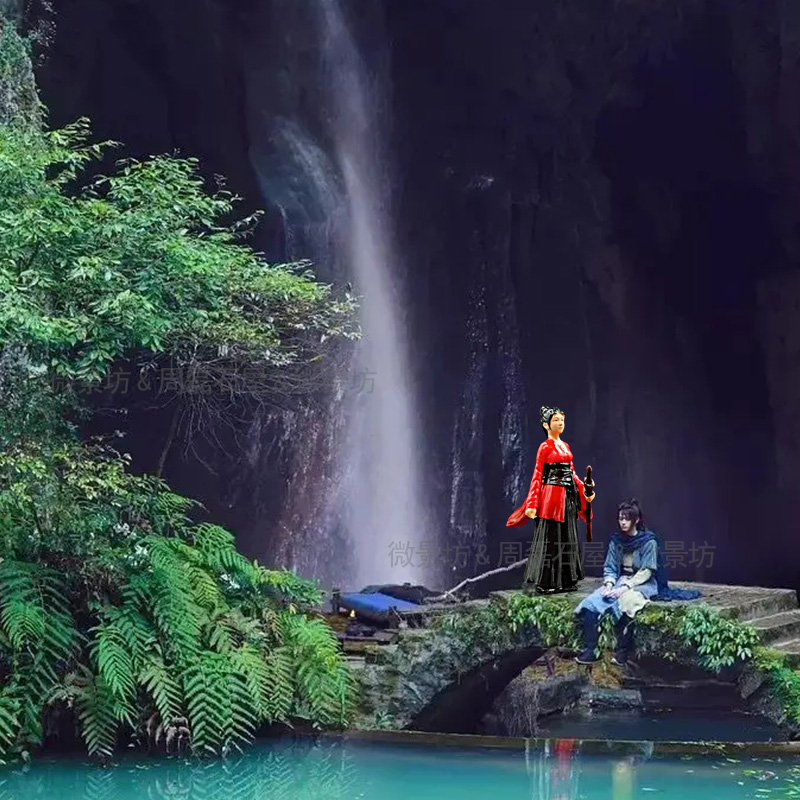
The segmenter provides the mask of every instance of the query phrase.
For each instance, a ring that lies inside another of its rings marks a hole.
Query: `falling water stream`
[[[355,43],[338,0],[318,0],[320,36],[332,106],[331,132],[344,185],[348,216],[344,246],[361,304],[364,337],[355,356],[354,372],[367,389],[350,395],[355,403],[347,461],[354,467],[346,519],[354,546],[356,584],[425,579],[412,553],[428,540],[420,482],[418,424],[409,370],[407,337],[401,322],[402,299],[395,282],[398,260],[392,244],[391,221],[387,212],[391,185],[382,148],[381,121],[377,116],[380,86],[375,85]]]
[[[264,413],[250,431],[249,469],[266,475],[277,465],[285,479],[281,500],[265,486],[256,500],[256,518],[271,529],[270,559],[301,574],[350,589],[374,583],[439,581],[414,557],[423,541],[432,545],[421,473],[419,412],[409,368],[408,333],[402,317],[406,306],[399,284],[400,261],[393,241],[392,180],[386,132],[390,104],[380,52],[361,51],[348,22],[349,7],[333,0],[297,4],[292,0],[278,0],[257,29],[248,73],[252,158],[266,200],[282,214],[287,260],[311,259],[318,276],[342,286],[349,281],[359,299],[362,340],[353,348],[346,374],[336,374],[314,399]],[[277,80],[264,66],[263,49],[277,50],[286,70]]]

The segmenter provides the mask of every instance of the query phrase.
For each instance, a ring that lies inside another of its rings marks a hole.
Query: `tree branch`
[[[515,562],[509,565],[491,570],[474,577],[466,579],[451,589],[446,591],[441,595],[427,599],[427,602],[431,603],[440,602],[449,599],[457,600],[455,593],[470,583],[475,582],[492,575],[509,571],[527,563],[527,558]]]

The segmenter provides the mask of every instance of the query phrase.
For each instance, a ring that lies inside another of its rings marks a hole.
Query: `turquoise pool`
[[[239,758],[200,764],[186,761],[128,758],[107,769],[71,760],[40,761],[26,769],[7,769],[0,773],[0,799],[7,800],[260,800],[503,800],[636,800],[659,797],[672,800],[730,800],[744,798],[779,797],[788,764],[777,760],[665,759],[633,760],[609,757],[583,756],[562,759],[539,752],[446,748],[326,741],[261,743]],[[759,776],[745,776],[744,770],[754,770]]]

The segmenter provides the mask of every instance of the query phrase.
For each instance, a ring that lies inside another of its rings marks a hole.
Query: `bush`
[[[293,391],[328,354],[329,343],[358,337],[352,297],[334,298],[332,288],[318,283],[305,265],[269,265],[245,244],[257,217],[229,223],[236,199],[223,191],[207,194],[195,161],[168,157],[122,163],[114,174],[88,180],[86,174],[114,143],[93,144],[85,119],[63,130],[44,131],[12,103],[25,73],[25,50],[10,24],[3,24],[0,44],[0,364],[0,759],[22,755],[42,744],[45,728],[66,712],[73,713],[90,754],[108,757],[124,738],[197,753],[226,753],[251,740],[260,725],[297,720],[334,727],[348,720],[353,689],[333,632],[312,610],[320,598],[317,587],[287,572],[266,569],[236,552],[233,535],[217,525],[195,522],[199,505],[174,493],[161,480],[129,473],[128,458],[100,440],[80,440],[76,424],[90,415],[85,390],[100,386],[120,359],[144,372],[160,361],[191,375],[196,386],[216,392],[231,370],[247,370],[251,379],[235,390],[239,393]]]
[[[46,452],[33,448],[0,456],[0,521],[4,556],[0,564],[0,744],[4,753],[20,752],[41,743],[43,722],[48,715],[73,707],[89,753],[110,756],[122,730],[168,745],[190,745],[195,752],[225,752],[251,740],[258,725],[301,718],[325,726],[345,723],[353,693],[333,631],[308,608],[321,600],[315,587],[287,572],[267,570],[238,554],[231,533],[213,524],[191,524],[188,516],[194,503],[172,493],[159,480],[128,475],[123,459],[100,447],[59,445]]]

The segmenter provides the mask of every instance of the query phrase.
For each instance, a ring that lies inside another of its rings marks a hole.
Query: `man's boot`
[[[621,666],[626,666],[633,643],[634,625],[634,620],[626,614],[622,614],[615,627],[616,637],[616,644],[615,653],[612,659],[612,663]]]
[[[584,609],[579,616],[581,623],[584,647],[583,651],[574,660],[580,664],[595,664],[599,659],[596,653],[599,636],[599,622],[600,618],[598,614]]]

